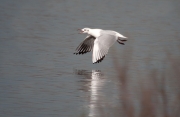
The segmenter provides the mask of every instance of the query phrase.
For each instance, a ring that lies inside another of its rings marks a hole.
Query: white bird
[[[125,42],[127,37],[126,37],[119,33],[111,30],[94,29],[86,28],[82,28],[84,29],[77,29],[81,32],[79,33],[84,33],[88,34],[88,35],[83,42],[79,43],[81,44],[76,48],[76,52],[73,54],[83,54],[89,52],[93,50],[92,57],[92,62],[94,63],[92,64],[101,62],[105,57],[108,52],[109,48],[117,41],[120,44],[124,45],[124,40]]]

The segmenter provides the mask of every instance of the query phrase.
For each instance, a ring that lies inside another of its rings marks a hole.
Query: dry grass
[[[129,54],[123,55],[126,56],[126,57],[123,65],[121,65],[115,57],[113,58],[114,64],[114,66],[118,74],[118,79],[120,83],[119,87],[121,95],[120,94],[120,99],[122,103],[122,111],[121,116],[126,117],[180,117],[180,79],[179,75],[180,69],[180,63],[179,58],[174,59],[170,54],[167,54],[167,60],[170,64],[166,69],[166,71],[160,72],[159,71],[161,70],[155,69],[148,71],[149,74],[146,79],[148,79],[148,86],[141,81],[138,82],[139,90],[140,94],[139,97],[139,107],[134,106],[133,103],[133,97],[132,99],[129,89],[128,91],[129,83],[128,73],[129,67],[129,61],[131,60],[131,56],[130,56],[132,51],[128,51]],[[168,86],[167,85],[175,87],[173,88],[168,88]],[[141,108],[139,109],[138,113],[136,108]],[[134,93],[139,94],[138,91]]]

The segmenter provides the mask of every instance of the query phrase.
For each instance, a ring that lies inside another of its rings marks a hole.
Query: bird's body
[[[102,61],[108,52],[109,48],[117,41],[120,44],[124,45],[124,42],[126,37],[117,32],[109,30],[95,29],[85,28],[80,30],[82,34],[83,33],[87,33],[88,35],[82,43],[76,48],[76,52],[73,54],[83,54],[89,52],[93,50],[92,59],[93,64],[96,63],[98,63]]]

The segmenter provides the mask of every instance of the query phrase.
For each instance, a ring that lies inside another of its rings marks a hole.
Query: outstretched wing
[[[116,40],[116,36],[107,34],[103,34],[94,41],[93,53],[92,60],[93,64],[96,63],[98,63],[102,61],[105,57],[108,52],[109,48],[114,44]]]
[[[79,46],[76,48],[76,52],[73,54],[77,54],[75,55],[79,54],[83,54],[89,52],[93,49],[95,37],[91,35],[88,35],[83,42],[81,42]]]

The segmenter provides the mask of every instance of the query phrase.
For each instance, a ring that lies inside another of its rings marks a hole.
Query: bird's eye
[[[89,30],[88,29],[84,29],[84,31],[88,32]]]

